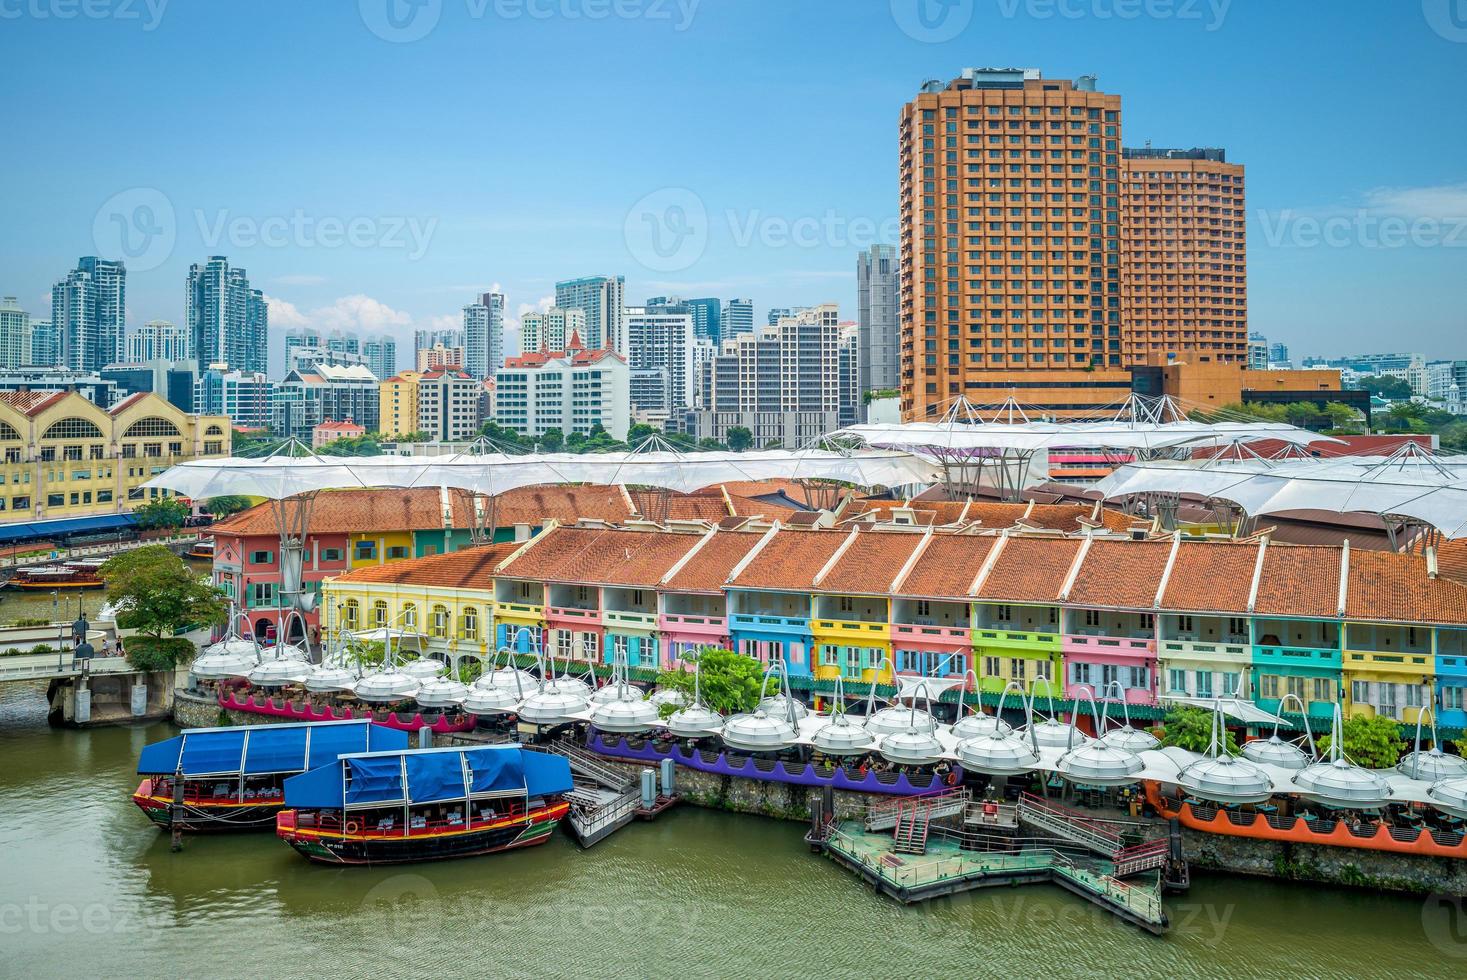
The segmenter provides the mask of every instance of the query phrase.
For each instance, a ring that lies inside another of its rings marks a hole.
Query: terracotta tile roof
[[[1255,615],[1264,615],[1331,618],[1337,617],[1341,556],[1341,549],[1327,546],[1290,545],[1271,542],[1267,549],[1255,604]]]
[[[896,594],[909,596],[968,599],[968,591],[987,556],[998,539],[990,535],[970,535],[935,534]],[[895,580],[897,568],[890,577]]]
[[[922,534],[911,532],[860,531],[819,585],[821,591],[853,594],[866,593],[886,594],[895,576],[908,560],[922,539]]]
[[[721,487],[727,489],[730,494],[754,498],[782,493],[795,501],[802,503],[805,501],[806,489],[804,485],[794,480],[770,479],[759,481],[731,481],[702,488],[706,490]]]
[[[329,432],[341,432],[364,433],[366,428],[349,419],[339,421],[327,419],[314,427],[314,431]]]
[[[1172,547],[1171,541],[1145,541],[1141,542],[1094,540],[1088,551],[1067,600],[1070,604],[1084,606],[1137,608],[1146,609],[1153,605]]]
[[[846,534],[833,531],[801,530],[790,529],[778,532],[731,585],[741,588],[763,588],[779,590],[810,590],[813,586],[813,578],[845,540]]]
[[[1442,540],[1437,547],[1437,555],[1439,574],[1443,577],[1467,584],[1467,538]]]
[[[964,511],[965,501],[915,501],[909,502],[881,499],[860,499],[851,501],[842,511],[842,523],[853,523],[859,521],[890,522],[894,520],[893,512],[904,508],[912,511],[916,524],[923,526],[955,524]]]
[[[762,538],[762,532],[740,531],[719,531],[713,535],[663,587],[669,591],[710,592],[720,591],[732,570]]]
[[[1467,624],[1467,586],[1446,578],[1431,579],[1428,574],[1426,560],[1420,555],[1352,550],[1349,556],[1346,611],[1347,619],[1412,623]]]
[[[492,579],[496,566],[521,546],[524,542],[505,542],[462,549],[451,553],[397,561],[353,570],[336,577],[336,582],[409,584],[419,586],[435,586],[448,588],[492,590]]]
[[[979,593],[979,598],[986,600],[1044,603],[1056,603],[1075,556],[1082,542],[1079,538],[1061,539],[1015,537],[1009,538]]]
[[[1245,615],[1255,569],[1259,545],[1255,542],[1189,541],[1183,540],[1178,549],[1177,556],[1163,596],[1160,608],[1167,610]]]
[[[571,524],[583,517],[620,524],[633,516],[619,487],[550,485],[519,488],[499,495],[496,500],[494,519],[497,526],[504,527],[520,524],[539,527],[554,519],[563,524]]]
[[[369,489],[324,491],[318,495],[311,512],[308,534],[337,534],[438,529],[444,526],[440,491],[434,487],[391,491]],[[227,518],[211,526],[212,533],[236,535],[272,535],[278,533],[275,512],[268,501]],[[454,526],[462,528],[472,526],[463,495],[451,494],[454,506]]]
[[[0,391],[0,401],[27,416],[34,416],[52,404],[66,397],[70,393],[59,391]]]
[[[557,582],[652,587],[700,540],[701,535],[690,533],[575,527],[559,527],[542,534],[524,553],[504,566],[501,572],[506,577]]]

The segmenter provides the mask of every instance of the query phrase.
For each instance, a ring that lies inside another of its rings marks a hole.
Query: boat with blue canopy
[[[412,862],[473,856],[543,843],[570,809],[564,795],[574,789],[568,760],[561,756],[515,746],[445,747],[351,754],[285,781],[285,807],[277,816],[277,835],[312,861],[340,866]]]
[[[342,754],[408,748],[410,734],[362,719],[351,720],[197,729],[143,747],[136,771],[146,777],[135,791],[133,801],[162,829],[217,830],[263,829],[269,827],[284,804],[284,779],[333,762]]]

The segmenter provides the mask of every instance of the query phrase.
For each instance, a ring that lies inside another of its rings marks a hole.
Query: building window
[[[1000,658],[993,656],[986,656],[982,658],[983,672],[986,676],[997,677],[1000,673]]]
[[[375,558],[376,554],[376,541],[358,541],[355,545],[355,560],[369,560]]]
[[[251,553],[250,562],[256,565],[267,565],[273,563],[273,552],[267,550],[263,551],[255,551]]]
[[[414,603],[406,603],[403,607],[401,619],[404,629],[416,629],[417,625],[417,611]]]
[[[1263,698],[1276,699],[1280,698],[1279,689],[1279,675],[1265,674],[1259,678],[1260,694]]]
[[[464,607],[461,620],[462,626],[461,630],[463,638],[470,640],[479,640],[479,619],[477,610],[473,607]]]
[[[64,494],[56,493],[52,493],[47,495],[47,506],[53,508],[65,506],[65,499]]]
[[[1188,690],[1186,682],[1186,671],[1181,669],[1169,669],[1167,672],[1169,693],[1187,694]]]
[[[178,429],[171,421],[157,417],[150,417],[138,421],[129,426],[123,435],[123,439],[132,438],[153,438],[175,436],[181,435]]]
[[[348,599],[343,608],[343,623],[346,628],[352,630],[358,629],[359,619],[359,604],[357,600],[353,599]]]
[[[338,562],[342,560],[342,549],[336,548],[323,548],[320,552],[320,560],[327,562]]]
[[[250,585],[249,602],[250,607],[274,607],[274,584],[269,582],[257,583]]]
[[[1098,628],[1101,624],[1101,615],[1099,611],[1095,610],[1084,610],[1084,625],[1088,628]]]
[[[372,621],[374,628],[383,628],[387,626],[389,621],[389,608],[387,602],[382,600],[378,600],[373,603],[372,610]]]
[[[1241,674],[1237,672],[1223,672],[1223,679],[1224,695],[1234,697],[1241,698],[1245,695],[1241,688]]]
[[[1204,670],[1196,671],[1196,679],[1197,683],[1196,696],[1208,698],[1213,697],[1213,680],[1214,676],[1211,671]]]
[[[387,548],[387,556],[389,560],[403,559],[408,557],[409,549],[404,546],[391,546]]]
[[[48,427],[41,436],[41,440],[62,439],[104,439],[103,432],[89,420],[73,417],[59,420]]]
[[[1369,703],[1369,686],[1368,682],[1362,681],[1351,681],[1351,698],[1353,702],[1360,703]]]

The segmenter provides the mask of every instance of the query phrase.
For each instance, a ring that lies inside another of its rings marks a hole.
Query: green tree
[[[195,575],[183,561],[164,546],[149,545],[116,555],[105,562],[101,569],[109,603],[120,610],[117,621],[120,628],[137,630],[138,634],[126,647],[129,660],[140,669],[163,669],[192,653],[192,646],[185,641],[180,646],[174,634],[186,628],[210,627],[223,624],[228,616],[228,606],[222,593],[204,578]]]
[[[698,683],[703,703],[713,711],[724,714],[754,711],[758,704],[764,668],[758,660],[721,648],[706,646],[698,650],[697,655],[701,668]],[[681,668],[675,671],[664,671],[659,674],[658,686],[682,691],[690,702],[693,698],[695,677],[691,670]]]
[[[1403,379],[1381,375],[1371,375],[1360,378],[1357,383],[1357,387],[1368,391],[1373,395],[1390,400],[1408,400],[1413,394],[1410,384]]]
[[[753,445],[754,437],[752,432],[747,427],[735,426],[728,430],[726,436],[728,448],[737,452],[742,452],[748,449]]]
[[[554,453],[561,452],[565,443],[565,436],[560,428],[550,428],[540,435],[538,442],[541,450],[548,453]]]
[[[251,506],[249,498],[242,495],[222,495],[204,500],[203,509],[218,519],[246,510]]]
[[[1344,755],[1357,765],[1372,769],[1387,769],[1396,765],[1406,747],[1399,724],[1391,718],[1379,716],[1372,717],[1356,716],[1344,721],[1342,729]],[[1328,755],[1332,742],[1332,735],[1326,735],[1319,740],[1320,755]]]
[[[1213,713],[1206,709],[1193,706],[1176,706],[1167,712],[1163,721],[1164,734],[1162,740],[1164,745],[1173,746],[1204,754],[1211,744]],[[1238,748],[1234,735],[1224,727],[1221,734],[1227,754],[1237,754]]]
[[[133,508],[132,513],[138,527],[146,530],[153,529],[176,528],[182,526],[190,514],[189,509],[182,501],[175,497],[160,497]]]
[[[627,443],[633,446],[637,445],[649,438],[656,435],[659,431],[654,427],[645,423],[634,423],[629,428],[627,436]]]
[[[1327,402],[1324,407],[1324,411],[1329,420],[1329,427],[1334,430],[1360,431],[1363,427],[1364,419],[1360,412],[1341,402]]]

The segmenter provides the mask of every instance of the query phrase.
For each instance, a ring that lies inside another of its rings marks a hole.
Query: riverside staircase
[[[565,796],[571,805],[566,822],[581,848],[589,848],[637,819],[651,819],[677,802],[676,796],[657,795],[651,807],[646,807],[635,778],[605,763],[603,758],[570,741],[560,740],[537,746],[523,746],[559,755],[567,759],[571,769],[574,789]]]

